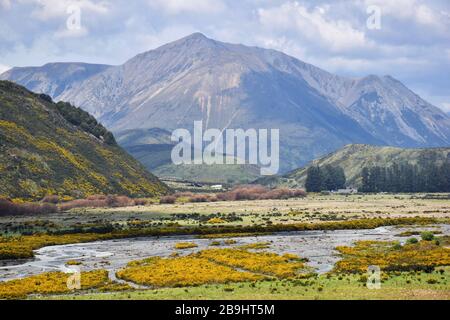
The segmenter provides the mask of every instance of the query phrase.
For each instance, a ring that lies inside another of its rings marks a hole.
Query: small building
[[[353,194],[358,193],[358,189],[354,188],[348,188],[344,189],[339,189],[335,192],[338,194]]]
[[[211,189],[216,190],[222,190],[223,188],[223,186],[221,185],[213,185],[212,184]]]

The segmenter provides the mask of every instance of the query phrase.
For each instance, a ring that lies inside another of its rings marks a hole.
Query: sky
[[[347,77],[361,77],[369,74],[390,75],[398,79],[425,99],[450,113],[450,0],[336,0],[332,1],[244,0],[19,0],[0,0],[0,73],[14,66],[38,66],[50,62],[80,62],[120,64],[138,54],[195,32],[200,32],[215,40],[276,49],[331,72]]]

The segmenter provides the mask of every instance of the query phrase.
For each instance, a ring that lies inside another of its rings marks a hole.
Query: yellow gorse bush
[[[49,272],[20,279],[3,282],[0,282],[0,299],[16,299],[25,298],[31,294],[62,294],[71,292],[67,285],[67,281],[71,273],[55,272]],[[81,290],[94,289],[109,289],[114,288],[115,290],[128,289],[129,287],[125,285],[118,285],[111,282],[108,277],[108,272],[105,270],[93,270],[95,271],[82,272],[80,277],[81,281]]]
[[[198,245],[192,242],[180,242],[175,244],[174,248],[180,250],[192,248],[198,247]]]
[[[58,245],[93,241],[98,240],[109,239],[108,234],[99,234],[88,233],[84,234],[51,235],[38,235],[14,237],[9,238],[5,237],[0,237],[0,259],[8,259],[33,258],[33,250],[40,248],[44,246]]]
[[[240,233],[236,232],[234,233],[225,233],[209,234],[199,235],[198,238],[205,239],[227,238],[243,237],[258,236],[263,235],[267,235],[267,233],[249,232],[244,232]]]
[[[241,249],[252,249],[256,250],[261,249],[265,249],[270,247],[270,243],[268,242],[255,242],[257,243],[252,243],[240,246]]]
[[[122,279],[144,285],[155,287],[172,287],[193,286],[211,283],[226,283],[231,282],[254,281],[262,279],[262,276],[246,272],[237,271],[230,267],[217,264],[195,254],[184,257],[166,258],[153,258],[144,260],[137,263],[131,263],[124,269],[117,272],[117,276]]]
[[[269,277],[286,278],[296,276],[299,270],[305,267],[296,255],[287,255],[281,256],[274,253],[262,252],[249,252],[238,248],[236,249],[208,249],[187,256],[164,258],[156,257],[130,262],[127,267],[117,272],[119,278],[139,284],[155,287],[174,287],[193,286],[202,284],[253,281],[264,279]]]
[[[287,278],[296,276],[299,270],[303,269],[306,266],[300,261],[299,257],[293,255],[283,256],[269,252],[250,252],[243,249],[226,248],[224,249],[210,249],[202,251],[198,254],[202,257],[214,262],[230,266],[247,270],[252,272],[259,273],[280,278]]]
[[[228,222],[220,218],[212,218],[207,221],[208,224],[220,224]]]
[[[395,242],[373,241],[359,241],[352,247],[343,246],[336,248],[344,258],[336,263],[335,268],[335,272],[366,272],[369,265],[375,265],[386,271],[431,270],[438,266],[446,266],[450,265],[450,248],[439,245],[432,241],[421,241],[417,243],[398,246]]]

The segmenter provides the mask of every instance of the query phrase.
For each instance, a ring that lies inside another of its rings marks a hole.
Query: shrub
[[[413,244],[418,243],[418,239],[413,237],[413,238],[406,239],[408,240],[406,242],[409,244]]]
[[[193,195],[193,196],[189,198],[189,202],[208,202],[209,200],[209,199],[208,195],[202,194],[198,194],[200,195]]]
[[[92,208],[115,207],[124,207],[138,205],[147,200],[139,199],[134,200],[126,196],[122,196],[108,195],[109,196],[101,195],[95,195],[87,197],[86,199],[78,199],[67,202],[59,205],[60,211],[67,211],[74,208]]]
[[[50,203],[55,204],[59,203],[59,197],[56,195],[49,195],[45,196],[42,200],[42,202],[46,203]]]
[[[175,249],[179,249],[180,250],[193,248],[198,247],[198,245],[192,242],[180,242],[175,244]]]
[[[61,211],[67,211],[76,208],[85,208],[89,207],[93,208],[100,207],[106,207],[106,200],[95,200],[81,199],[77,199],[72,201],[71,201],[61,204],[59,207]]]
[[[133,200],[130,198],[126,196],[113,196],[109,195],[106,199],[106,205],[109,207],[123,207],[132,206],[135,204]]]
[[[59,272],[48,272],[24,278],[2,282],[0,282],[0,299],[22,299],[32,294],[57,294],[70,293],[71,291],[67,285],[67,281],[70,274]],[[108,272],[105,270],[92,270],[94,271],[82,272],[81,277],[81,290],[96,289],[108,289],[119,288],[117,283],[114,283],[108,279]],[[122,289],[129,289],[129,287],[121,285]]]
[[[0,198],[0,215],[6,216],[7,215],[25,215],[42,214],[55,213],[59,211],[56,205],[49,203],[14,203],[10,200],[5,198]]]
[[[299,189],[289,189],[285,188],[275,189],[269,189],[266,187],[258,185],[251,185],[249,186],[245,185],[243,186],[239,186],[229,191],[216,194],[194,194],[189,192],[177,193],[173,195],[164,197],[161,198],[160,203],[175,203],[178,198],[186,198],[188,202],[204,202],[227,201],[252,200],[277,199],[287,199],[295,197],[302,197],[306,196],[306,191]]]
[[[421,236],[422,240],[427,241],[432,241],[434,238],[434,234],[432,232],[428,231],[425,231],[421,233]]]
[[[446,266],[450,264],[450,249],[438,246],[431,241],[422,241],[404,246],[399,250],[392,250],[392,242],[386,241],[359,241],[352,247],[339,247],[335,248],[342,254],[343,259],[337,262],[334,270],[337,272],[366,272],[369,265],[378,265],[382,271],[419,271],[432,272],[436,266]]]
[[[142,198],[137,198],[139,199],[134,199],[134,204],[137,206],[144,206],[148,204],[148,201],[147,200]]]
[[[217,224],[226,223],[226,221],[220,218],[212,218],[208,220],[207,223],[210,224]]]
[[[176,202],[177,198],[177,197],[172,195],[170,196],[165,196],[160,198],[160,203],[163,204],[174,204]]]
[[[107,198],[107,196],[105,195],[91,195],[86,198],[86,200],[92,201],[101,200],[106,200]]]
[[[401,242],[395,242],[394,246],[393,244],[393,249],[398,250],[400,250],[402,247],[400,243]]]
[[[214,284],[262,280],[263,276],[249,272],[236,270],[234,268],[211,261],[197,254],[193,254],[189,256],[165,258],[154,257],[138,261],[133,261],[129,263],[127,267],[117,272],[117,277],[124,280],[131,281],[135,283],[155,287],[185,287],[196,286],[204,284]]]

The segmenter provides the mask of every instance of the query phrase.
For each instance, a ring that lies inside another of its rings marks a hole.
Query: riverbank
[[[304,223],[271,225],[235,226],[221,225],[217,226],[183,227],[176,226],[156,228],[136,228],[125,230],[119,230],[106,233],[85,233],[63,234],[43,234],[27,235],[15,237],[2,237],[0,240],[0,260],[6,260],[32,258],[34,255],[33,250],[48,246],[76,243],[81,243],[105,240],[152,236],[156,237],[160,236],[179,235],[208,235],[232,233],[265,233],[301,231],[314,230],[343,230],[372,229],[383,226],[404,225],[421,225],[445,223],[450,223],[450,218],[427,218],[416,217],[412,218],[381,218],[363,219],[314,223]]]

